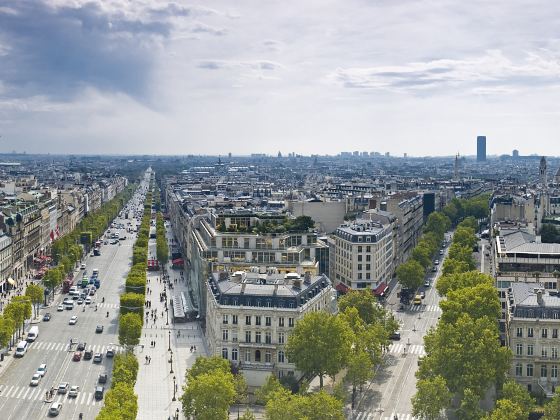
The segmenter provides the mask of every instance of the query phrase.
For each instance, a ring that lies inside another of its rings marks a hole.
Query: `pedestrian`
[[[148,357],[146,354],[145,359],[147,365],[148,363]]]
[[[151,356],[149,356],[149,364],[151,364]]]

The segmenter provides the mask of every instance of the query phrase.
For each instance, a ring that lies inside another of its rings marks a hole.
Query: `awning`
[[[377,296],[383,296],[384,293],[387,288],[387,284],[385,283],[381,283],[381,284],[377,286],[378,287],[374,289],[374,294]]]
[[[338,283],[335,287],[336,290],[341,293],[346,293],[351,289],[343,283]]]
[[[178,259],[174,259],[172,262],[173,265],[184,265],[184,260],[181,258],[176,258]]]
[[[7,280],[10,285],[15,286],[17,285],[16,281],[12,278],[10,278],[12,277],[8,278],[8,280]]]

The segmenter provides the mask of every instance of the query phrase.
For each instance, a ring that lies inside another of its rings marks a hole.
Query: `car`
[[[103,325],[97,325],[96,328],[95,332],[98,333],[102,333],[104,328]]]
[[[85,270],[86,268],[86,264],[84,263],[82,263],[80,268],[82,269],[80,270]]]
[[[103,383],[103,384],[107,382],[107,373],[104,372],[104,373],[99,374],[98,381],[98,383]]]
[[[74,306],[74,302],[70,301],[72,302],[66,302],[68,303],[64,304],[64,308],[67,310],[71,310],[73,309],[75,305]]]
[[[96,363],[101,363],[102,361],[102,354],[100,353],[95,353],[93,358],[93,362]]]
[[[61,382],[58,387],[57,389],[57,393],[60,394],[66,394],[68,390],[69,386],[69,383],[67,382]]]
[[[437,258],[434,262],[435,265],[439,265],[439,261]]]
[[[119,241],[115,239],[111,241],[110,244],[114,245],[119,243]]]
[[[393,340],[399,340],[401,339],[401,335],[400,331],[396,331],[390,335],[390,339]]]
[[[34,373],[30,382],[30,386],[38,386],[40,381],[42,377],[41,374],[37,373]]]
[[[41,364],[37,370],[37,373],[43,376],[46,374],[47,370],[47,365],[45,364]]]
[[[91,304],[92,301],[91,296],[90,298],[89,296],[85,298],[84,303],[87,305]],[[88,292],[89,294],[89,291]]]
[[[431,285],[430,281],[428,280],[427,279],[424,283],[425,288],[426,287],[430,287]]]
[[[97,288],[94,287],[90,288],[89,295],[91,296],[95,295],[96,291],[96,289]]]
[[[111,358],[109,357],[114,357],[115,353],[115,349],[113,345],[111,344],[110,344],[107,349],[106,352],[106,357]]]
[[[95,389],[94,396],[96,400],[99,400],[103,399],[104,389],[104,387],[102,386],[97,386]]]
[[[439,255],[443,255],[444,254],[444,250],[442,248],[439,252]]]
[[[84,360],[88,360],[92,359],[93,355],[93,351],[91,350],[86,350],[84,353]]]
[[[59,304],[57,308],[57,311],[62,311],[64,310],[64,306],[63,304]]]
[[[81,361],[82,356],[82,352],[81,351],[78,351],[74,352],[72,360],[75,361]]]
[[[420,292],[421,299],[424,299],[425,297],[425,292],[423,291]]]
[[[437,272],[437,267],[435,266],[432,267],[432,272]]]
[[[68,397],[74,397],[74,398],[78,396],[79,390],[79,386],[75,385],[73,387],[72,385],[68,393]]]
[[[69,321],[69,325],[75,325],[77,323],[77,319],[78,319],[76,315],[75,315],[71,317]]]
[[[45,313],[43,317],[43,321],[50,321],[51,317],[51,314],[49,313]]]
[[[73,303],[72,299],[68,297],[64,298],[64,299],[62,303],[64,304]]]
[[[77,301],[76,303],[79,305],[82,305],[84,302],[83,298],[81,296]]]
[[[62,404],[59,402],[54,402],[50,407],[48,412],[50,416],[58,416],[60,413],[62,408]]]
[[[77,347],[77,351],[84,351],[86,346],[86,343],[84,342],[80,342]]]

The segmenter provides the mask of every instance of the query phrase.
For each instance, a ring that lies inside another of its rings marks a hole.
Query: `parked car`
[[[97,386],[95,389],[94,395],[96,400],[99,400],[103,399],[104,391],[104,387],[102,386]]]
[[[393,340],[399,340],[401,339],[401,335],[400,331],[396,331],[390,335],[390,339]]]
[[[424,283],[425,288],[426,287],[430,287],[431,285],[430,281],[428,280],[427,279]]]
[[[77,351],[81,351],[85,350],[86,344],[85,342],[80,342],[77,347]]]
[[[439,261],[437,258],[434,262],[435,265],[439,265]]]

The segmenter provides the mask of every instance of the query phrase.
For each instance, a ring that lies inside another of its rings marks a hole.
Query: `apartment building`
[[[513,357],[510,375],[519,383],[527,387],[528,391],[543,392],[548,398],[552,397],[558,384],[558,377],[560,365],[559,351],[560,347],[560,341],[558,333],[560,329],[560,298],[557,291],[547,291],[541,283],[512,283],[507,294],[506,320],[507,330],[507,344],[512,351]]]
[[[384,223],[368,220],[357,220],[348,224],[340,226],[334,233],[335,246],[334,251],[334,280],[336,287],[340,290],[339,284],[355,289],[375,289],[382,293],[393,273],[394,249],[394,222]]]
[[[14,281],[11,279],[12,267],[12,241],[10,237],[2,232],[0,232],[0,293],[4,293],[8,290],[9,280]]]
[[[308,312],[321,310],[333,312],[335,307],[335,293],[328,276],[306,273],[302,276],[296,273],[281,274],[271,271],[266,273],[238,271],[233,273],[225,272],[213,272],[207,283],[206,334],[210,354],[221,356],[229,360],[238,367],[245,377],[249,386],[256,387],[263,385],[269,375],[273,374],[279,377],[286,375],[295,375],[297,380],[301,375],[286,357],[285,344],[296,322]]]

